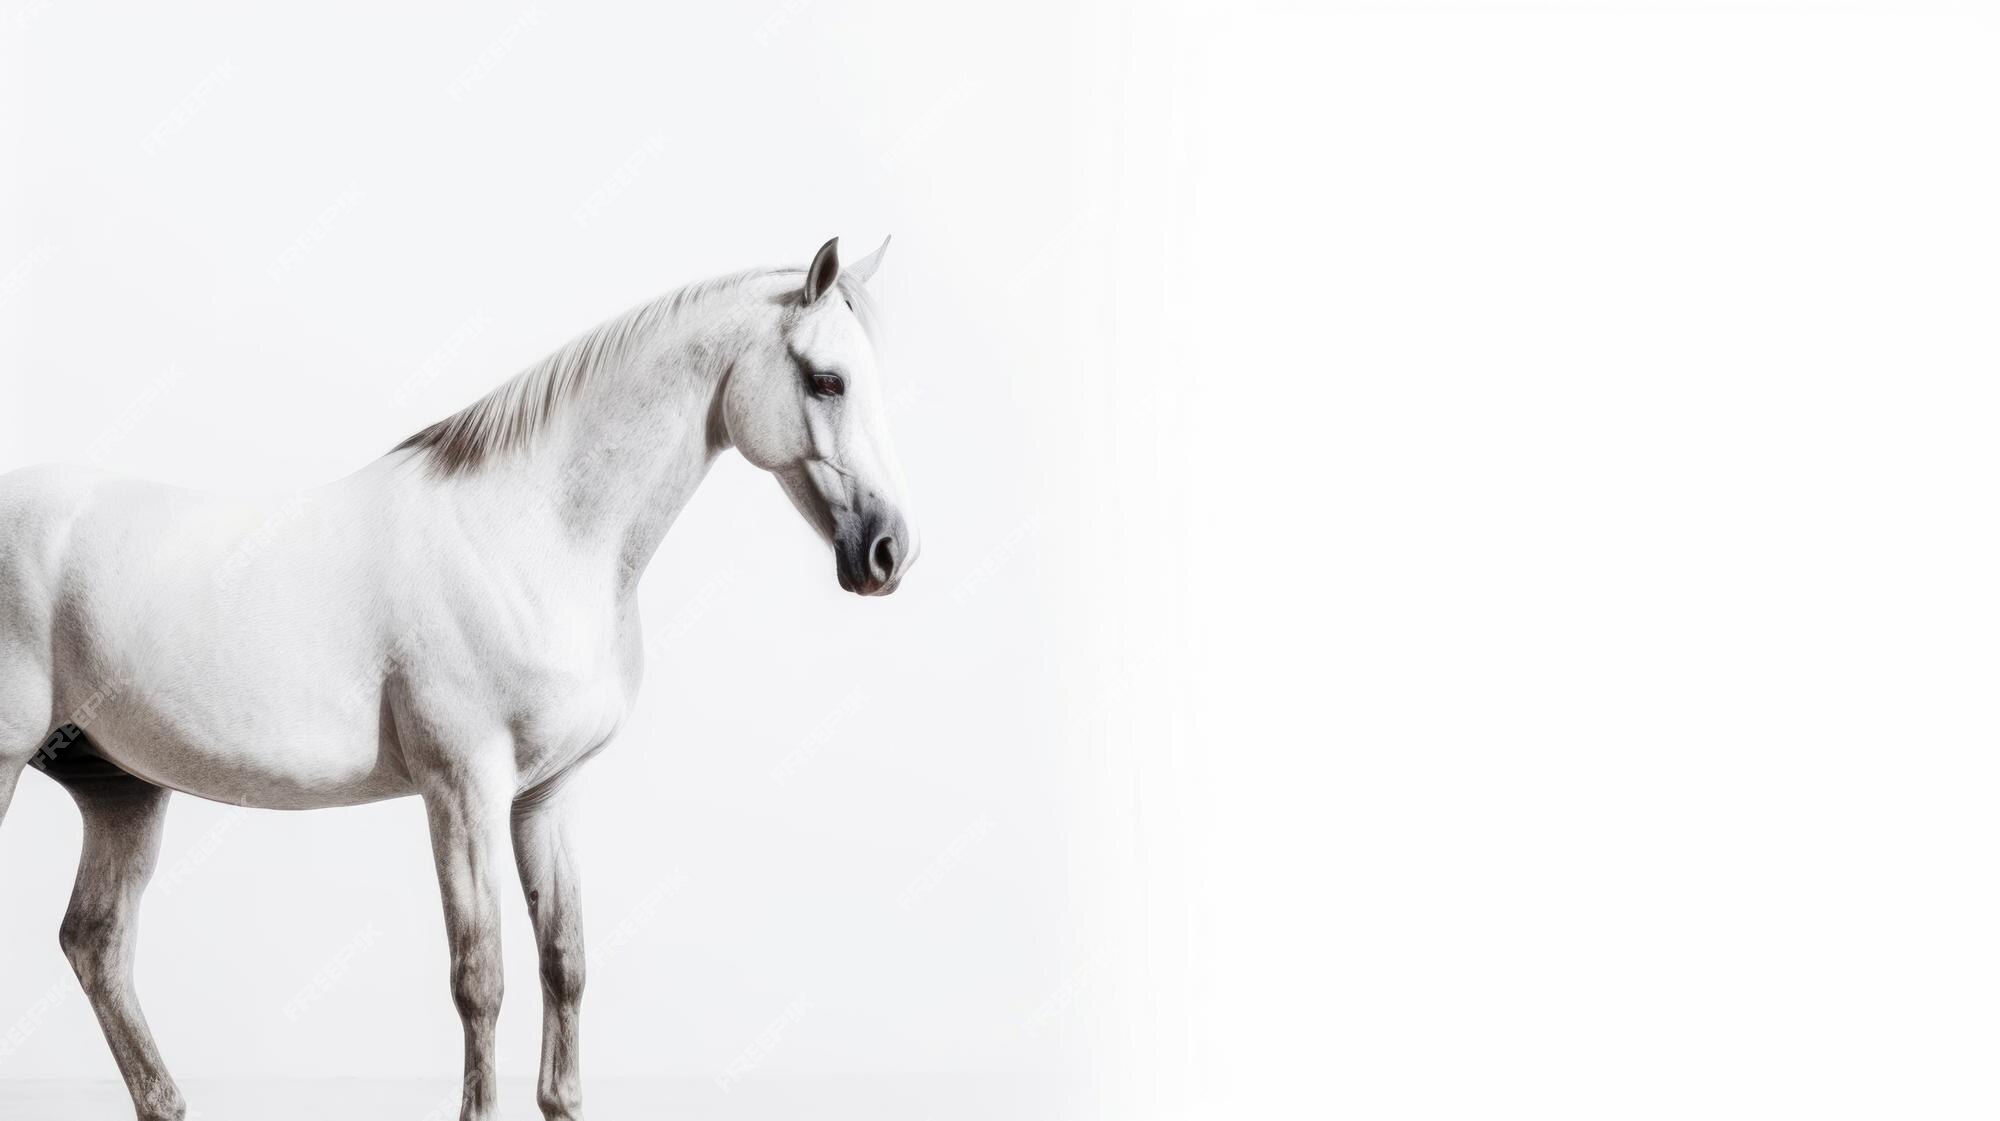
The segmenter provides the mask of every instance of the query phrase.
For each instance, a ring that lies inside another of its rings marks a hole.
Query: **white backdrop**
[[[653,660],[639,713],[587,776],[588,1075],[716,1074],[777,1024],[757,1073],[1070,1072],[1097,1083],[1093,1115],[1438,1117],[1991,1116],[2000,991],[1994,756],[1996,225],[1994,19],[1972,5],[1808,2],[868,5],[786,0],[738,5],[348,6],[319,15],[260,5],[17,4],[6,32],[0,466],[75,458],[199,487],[278,490],[338,477],[601,318],[679,283],[758,263],[799,263],[834,233],[854,255],[898,235],[882,274],[895,428],[925,534],[924,559],[893,600],[855,601],[770,481],[726,458],[669,539],[643,590]],[[167,1055],[182,1075],[435,1075],[459,1061],[438,907],[416,803],[305,815],[243,814],[181,798],[146,912],[139,981]],[[0,840],[0,1077],[110,1076],[110,1063],[54,946],[78,838],[66,797],[28,776]],[[510,900],[502,1066],[531,1073],[539,1018],[525,912]]]
[[[1122,102],[1084,62],[1113,32],[965,24],[921,9],[449,7],[300,16],[243,3],[175,13],[54,7],[24,14],[12,76],[31,109],[10,138],[10,264],[4,462],[81,459],[201,488],[281,490],[342,476],[595,322],[678,284],[750,265],[800,263],[833,234],[856,259],[888,232],[901,235],[877,281],[889,323],[894,419],[929,543],[913,594],[867,603],[838,591],[831,559],[768,479],[733,456],[721,463],[650,572],[643,594],[651,654],[645,703],[587,781],[588,1061],[591,1075],[721,1072],[775,1022],[789,1025],[758,1073],[1063,1069],[1078,1035],[1067,1016],[1038,1013],[1080,952],[1069,853],[1080,818],[1063,759],[1072,679],[1051,650],[1074,644],[1081,584],[1054,548],[1083,459],[1055,445],[1038,415],[1091,373],[1075,345],[1092,316],[1076,293],[1096,285],[1071,228],[1103,192],[1070,176]],[[419,804],[410,801],[339,813],[245,814],[181,799],[146,914],[140,971],[146,1006],[177,1072],[199,1074],[438,1074],[456,1070],[460,1044],[444,979],[442,927]],[[53,942],[76,852],[76,814],[55,784],[28,775],[7,821],[0,859],[0,1032],[52,987],[65,997],[0,1064],[0,1074],[109,1075],[112,1067]],[[524,907],[510,899],[502,1064],[532,1074],[539,1036],[538,992]],[[956,56],[1012,43],[1042,77],[1020,83],[1013,64],[969,68]]]

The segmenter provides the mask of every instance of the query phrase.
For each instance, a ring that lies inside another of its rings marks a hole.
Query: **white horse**
[[[169,791],[247,806],[307,810],[419,794],[425,801],[449,936],[451,991],[464,1027],[463,1121],[491,1118],[495,1107],[494,1033],[502,990],[497,868],[510,841],[538,941],[545,1017],[537,1099],[548,1119],[579,1118],[578,1015],[584,972],[578,877],[565,825],[568,779],[619,730],[640,688],[642,652],[635,586],[663,537],[718,455],[730,446],[778,478],[794,505],[832,546],[841,587],[866,596],[891,593],[918,554],[882,412],[865,282],[884,249],[842,272],[833,240],[804,269],[751,271],[688,287],[607,322],[347,479],[284,499],[254,500],[215,496],[59,465],[0,476],[0,818],[30,762],[69,790],[84,813],[84,853],[60,940],[101,1024],[141,1121],[178,1121],[186,1110],[140,1012],[131,977],[138,900],[154,866]]]

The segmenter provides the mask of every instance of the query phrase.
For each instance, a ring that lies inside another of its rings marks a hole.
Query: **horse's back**
[[[66,464],[43,464],[0,474],[0,563],[8,571],[21,562],[49,549],[101,480],[108,477],[105,473]]]
[[[32,643],[60,661],[63,617],[85,626],[97,622],[90,607],[120,576],[136,595],[158,597],[175,591],[165,570],[201,565],[201,558],[157,547],[160,539],[186,535],[178,528],[218,520],[197,511],[225,501],[192,491],[91,468],[65,464],[45,464],[0,475],[0,613],[0,639]]]

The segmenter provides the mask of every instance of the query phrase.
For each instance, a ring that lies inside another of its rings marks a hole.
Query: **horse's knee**
[[[59,929],[58,939],[63,952],[78,977],[87,987],[103,981],[107,963],[111,960],[112,941],[115,935],[116,921],[114,916],[92,909],[73,910],[66,914]]]
[[[543,947],[540,954],[540,979],[546,998],[560,1005],[575,1005],[581,1002],[585,981],[585,957],[581,946],[558,943]]]
[[[466,1020],[489,1021],[497,1018],[503,995],[503,979],[498,958],[482,953],[463,954],[452,966],[452,992],[455,1005],[461,1017]]]

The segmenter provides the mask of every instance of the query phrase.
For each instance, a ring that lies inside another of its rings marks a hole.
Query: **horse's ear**
[[[831,239],[820,248],[808,269],[802,293],[803,303],[809,306],[814,304],[833,288],[840,272],[837,250],[838,237]]]
[[[850,275],[864,283],[870,280],[879,267],[891,239],[886,235],[883,243],[874,251],[845,270]]]

